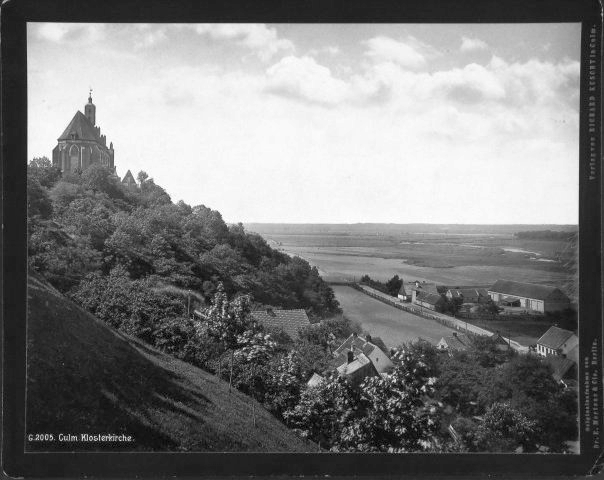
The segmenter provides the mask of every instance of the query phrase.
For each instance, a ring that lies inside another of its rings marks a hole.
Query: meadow
[[[513,234],[520,231],[552,229],[568,231],[576,227],[569,226],[499,225],[488,226],[452,225],[328,225],[298,225],[250,224],[247,229],[261,234],[273,247],[291,255],[300,256],[319,269],[321,276],[328,281],[354,281],[366,274],[377,280],[384,281],[397,274],[406,281],[418,280],[448,285],[492,285],[498,278],[561,287],[569,296],[574,297],[576,289],[576,246],[560,240],[542,240],[520,239]]]
[[[404,343],[408,343],[419,338],[426,340],[433,344],[437,343],[442,337],[451,335],[453,330],[435,321],[423,318],[394,308],[359,291],[347,286],[333,285],[333,289],[346,317],[361,324],[364,330],[372,336],[381,338],[388,348],[394,348]]]

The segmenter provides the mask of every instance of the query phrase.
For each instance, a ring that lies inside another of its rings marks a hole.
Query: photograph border
[[[313,0],[309,1],[276,0],[252,2],[241,0],[195,2],[185,0],[167,1],[140,1],[8,0],[3,3],[1,14],[2,79],[2,198],[3,232],[2,238],[3,402],[2,462],[4,472],[11,476],[82,476],[235,475],[239,476],[304,475],[357,476],[361,475],[516,474],[565,475],[590,473],[602,450],[603,418],[598,413],[602,408],[602,255],[601,84],[601,8],[597,1],[545,0],[472,1],[417,0],[410,4],[396,0],[360,1]],[[581,22],[580,130],[579,149],[579,339],[580,346],[579,385],[580,454],[465,454],[261,453],[163,453],[143,452],[97,453],[27,453],[23,452],[25,419],[25,381],[27,274],[26,205],[27,113],[27,56],[26,23],[43,22],[137,23],[257,22],[270,23],[517,23]]]

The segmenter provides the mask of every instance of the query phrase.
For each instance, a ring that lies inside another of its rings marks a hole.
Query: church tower
[[[88,99],[88,103],[85,106],[85,115],[92,125],[94,126],[96,125],[95,120],[96,112],[96,108],[94,104],[92,103],[92,99],[91,94],[92,90],[90,90]]]
[[[59,138],[52,153],[53,165],[58,166],[62,172],[68,172],[83,171],[91,165],[98,164],[107,167],[115,172],[114,158],[115,152],[111,141],[108,149],[106,136],[102,134],[100,127],[96,125],[96,106],[92,103],[91,90],[83,113],[78,110],[73,118]]]

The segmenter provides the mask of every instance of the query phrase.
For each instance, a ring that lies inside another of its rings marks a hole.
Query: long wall
[[[461,320],[438,313],[431,310],[428,313],[426,310],[413,305],[404,303],[399,299],[391,296],[365,285],[361,285],[356,283],[349,283],[350,286],[370,296],[401,310],[438,322],[454,329],[482,336],[492,336],[493,332],[476,326]],[[527,353],[529,348],[519,344],[519,343],[508,338],[503,337],[510,345],[513,349],[522,353]]]

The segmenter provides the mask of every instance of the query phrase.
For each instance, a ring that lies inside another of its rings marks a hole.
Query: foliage
[[[438,427],[436,404],[428,400],[433,396],[435,378],[430,376],[430,370],[421,355],[399,350],[393,356],[394,369],[387,375],[367,378],[356,388],[344,377],[331,373],[318,385],[304,390],[297,405],[284,413],[286,421],[300,432],[304,438],[309,438],[334,451],[400,452],[426,450],[432,447]]]
[[[526,452],[535,451],[535,436],[536,422],[528,419],[527,417],[507,403],[496,402],[488,408],[485,413],[483,421],[476,431],[475,441],[478,451],[501,452],[514,452],[518,447],[522,447],[522,451]]]
[[[395,275],[385,283],[375,280],[371,279],[369,275],[366,274],[361,277],[360,282],[377,290],[392,296],[395,297],[397,296],[403,284],[403,280],[398,277],[400,276]]]
[[[28,179],[27,198],[27,210],[28,218],[34,218],[49,219],[52,214],[52,205],[49,194],[36,177]]]
[[[194,290],[211,297],[221,281],[227,293],[251,294],[259,303],[286,308],[304,308],[312,317],[325,318],[340,311],[332,290],[305,260],[288,256],[272,249],[259,235],[247,233],[241,224],[227,226],[218,212],[203,205],[189,206],[183,202],[174,205],[165,191],[144,172],[138,174],[140,188],[135,190],[124,188],[111,171],[105,167],[94,165],[79,173],[62,174],[46,159],[34,159],[28,168],[29,200],[30,265],[44,275],[65,294],[92,270],[106,276],[116,266],[124,265],[132,281],[150,278],[181,288]],[[83,262],[79,271],[78,262],[72,262],[69,268],[65,265],[69,256],[94,259],[87,263]],[[76,247],[82,252],[70,251]],[[70,278],[62,278],[63,273]]]
[[[320,322],[312,324],[302,329],[299,334],[299,338],[303,341],[313,344],[322,346],[326,349],[333,350],[344,340],[354,333],[360,334],[362,331],[360,324],[352,321],[343,315],[336,315],[336,316],[322,320]]]
[[[36,157],[29,162],[27,171],[28,181],[35,179],[45,188],[49,189],[58,181],[61,175],[60,168],[52,166],[51,161],[46,157]]]

